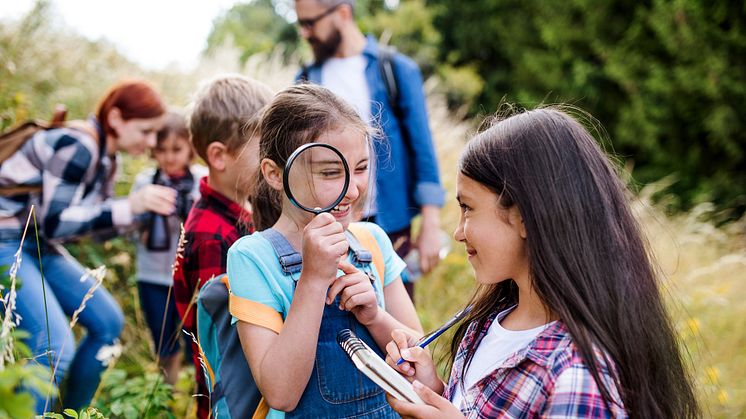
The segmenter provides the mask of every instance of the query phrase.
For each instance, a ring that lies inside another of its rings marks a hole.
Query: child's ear
[[[277,165],[272,159],[264,158],[260,163],[260,167],[261,173],[264,178],[271,188],[279,191],[283,190],[283,170],[277,166]]]
[[[226,146],[222,143],[216,141],[209,144],[206,150],[207,162],[211,168],[213,168],[219,171],[223,171],[226,169],[229,162],[226,158],[228,155],[228,151]]]
[[[525,225],[523,220],[521,216],[519,227],[519,233],[522,239],[526,239],[527,237]]]
[[[508,217],[510,225],[517,229],[518,233],[522,239],[526,239],[526,231],[524,222],[521,214],[517,206],[513,205],[509,210]]]

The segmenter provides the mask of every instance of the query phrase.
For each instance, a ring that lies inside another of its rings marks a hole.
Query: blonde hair
[[[225,145],[230,153],[235,154],[238,149],[254,136],[256,131],[259,127],[261,110],[272,100],[273,93],[269,87],[259,81],[237,74],[220,75],[202,84],[198,90],[192,102],[189,123],[190,139],[197,154],[209,164],[206,153],[207,147],[210,143],[219,142]]]

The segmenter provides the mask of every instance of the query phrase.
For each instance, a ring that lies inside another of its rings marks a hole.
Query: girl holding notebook
[[[261,176],[252,199],[255,222],[259,233],[239,239],[228,252],[228,274],[232,294],[248,303],[242,310],[231,308],[246,357],[269,410],[268,417],[336,417],[347,416],[379,418],[398,417],[387,404],[383,390],[358,371],[336,341],[337,333],[346,327],[352,330],[380,355],[394,328],[406,328],[413,335],[421,334],[421,326],[399,275],[406,265],[395,253],[385,233],[375,224],[359,223],[364,232],[373,236],[382,255],[384,268],[381,274],[369,264],[353,264],[354,239],[346,232],[363,202],[369,179],[370,130],[352,108],[325,88],[311,85],[298,85],[279,93],[263,114],[260,141]],[[340,150],[349,165],[351,183],[341,202],[331,212],[314,215],[297,208],[283,193],[284,166],[295,149],[309,142],[327,143]]]
[[[457,329],[451,348],[451,375],[447,384],[438,379],[431,357],[402,332],[396,331],[387,347],[389,364],[414,381],[414,389],[427,405],[417,405],[390,398],[391,407],[404,416],[427,418],[450,417],[695,417],[699,415],[696,399],[661,294],[655,271],[642,234],[629,205],[627,189],[590,133],[562,108],[544,108],[520,113],[497,122],[472,140],[461,157],[457,184],[461,218],[453,237],[464,244],[480,288],[472,301],[473,309]],[[400,356],[407,362],[395,366]]]

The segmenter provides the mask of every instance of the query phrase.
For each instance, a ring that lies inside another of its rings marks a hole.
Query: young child
[[[176,382],[181,362],[179,339],[182,335],[179,328],[180,323],[171,289],[173,284],[172,267],[180,233],[180,227],[193,203],[199,196],[198,180],[207,173],[206,168],[200,165],[190,165],[194,155],[189,139],[189,133],[185,117],[180,113],[172,111],[165,116],[163,127],[158,131],[156,145],[151,153],[157,164],[157,168],[148,169],[138,174],[132,187],[132,193],[147,185],[152,184],[167,186],[177,190],[176,210],[170,217],[147,213],[141,218],[141,232],[140,239],[137,243],[137,272],[138,288],[142,309],[153,339],[157,357],[167,383],[172,384]]]
[[[258,164],[258,137],[252,134],[258,128],[258,113],[272,98],[272,91],[262,83],[239,75],[222,75],[202,85],[195,97],[189,119],[189,128],[193,147],[197,153],[208,165],[209,175],[200,180],[199,189],[201,196],[190,212],[185,224],[185,248],[177,256],[174,277],[174,291],[177,309],[183,322],[183,328],[196,335],[194,299],[202,285],[211,278],[226,272],[226,255],[229,248],[239,237],[253,232],[250,207],[248,197],[256,176]],[[198,356],[198,348],[193,344],[193,359],[196,370],[198,410],[198,418],[207,418],[210,413],[210,405],[204,375]]]
[[[452,369],[447,386],[437,376],[429,353],[413,345],[403,332],[395,331],[387,348],[390,365],[401,356],[407,361],[397,368],[414,381],[415,390],[428,405],[415,405],[390,398],[391,407],[403,415],[421,418],[442,417],[616,417],[692,417],[698,415],[696,399],[669,320],[642,234],[629,206],[626,188],[592,136],[573,118],[558,108],[544,108],[521,113],[503,120],[475,137],[461,157],[457,185],[461,217],[453,237],[463,243],[481,289],[473,299],[473,309],[457,330],[451,349]]]
[[[383,348],[394,327],[406,327],[415,335],[422,329],[400,277],[405,263],[396,255],[384,231],[372,223],[359,224],[374,236],[383,256],[385,270],[382,281],[371,267],[353,266],[348,237],[345,232],[352,221],[355,207],[364,199],[369,180],[369,140],[368,127],[352,108],[325,88],[313,85],[299,85],[280,92],[262,115],[260,153],[262,175],[256,189],[254,220],[260,233],[242,238],[233,245],[228,254],[228,275],[232,293],[255,304],[250,312],[239,312],[231,307],[245,354],[256,382],[270,409],[269,417],[297,416],[310,417],[397,417],[386,403],[383,391],[359,372],[336,342],[337,333],[344,328],[351,328],[373,348]],[[351,181],[346,195],[332,211],[315,216],[294,206],[283,193],[283,169],[288,158],[297,147],[310,142],[327,143],[339,149],[347,161],[351,172]],[[281,264],[278,259],[278,248],[302,254],[302,270]]]

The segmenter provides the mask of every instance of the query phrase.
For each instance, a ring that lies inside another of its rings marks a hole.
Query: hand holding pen
[[[421,348],[424,348],[446,331],[466,316],[471,310],[473,306],[468,306],[462,310],[458,312],[449,320],[441,326],[435,330],[428,334],[422,337],[414,346],[417,346]],[[396,366],[402,364],[405,360],[401,358],[396,362]]]

